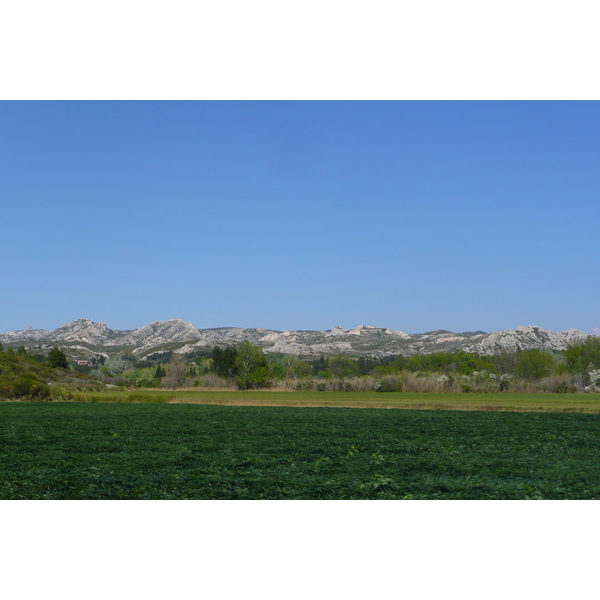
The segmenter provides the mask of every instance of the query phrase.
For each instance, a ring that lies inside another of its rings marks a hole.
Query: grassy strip
[[[530,411],[553,412],[569,412],[600,413],[600,394],[510,394],[506,393],[488,394],[418,393],[338,392],[305,392],[283,391],[244,391],[146,390],[142,394],[134,392],[104,392],[81,396],[88,402],[196,404],[242,406],[336,407],[363,408],[498,411],[526,412]]]

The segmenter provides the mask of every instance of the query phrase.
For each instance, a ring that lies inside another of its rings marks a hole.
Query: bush
[[[11,382],[5,382],[0,385],[0,396],[7,398],[30,398],[38,400],[45,400],[51,397],[51,391],[48,385],[41,381],[33,373],[23,373],[16,378]]]
[[[577,391],[577,387],[572,383],[570,375],[563,375],[561,376],[551,376],[539,381],[535,387],[535,391],[555,393],[574,393]]]
[[[404,392],[403,377],[400,375],[389,375],[380,379],[379,391],[384,392]]]

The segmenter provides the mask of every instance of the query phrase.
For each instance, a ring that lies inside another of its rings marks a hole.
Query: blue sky
[[[29,327],[51,329],[81,317],[105,322],[113,329],[133,329],[155,320],[180,318],[201,328],[225,326],[306,329],[376,325],[413,333],[437,329],[490,331],[532,324],[555,330],[575,328],[588,332],[600,329],[600,242],[600,102],[467,101],[167,102],[0,102],[1,303],[0,332]]]

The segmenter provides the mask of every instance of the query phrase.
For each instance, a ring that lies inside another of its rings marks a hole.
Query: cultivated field
[[[393,410],[176,404],[9,402],[0,403],[0,499],[528,499],[600,498],[600,416],[592,414],[491,412],[479,411]]]

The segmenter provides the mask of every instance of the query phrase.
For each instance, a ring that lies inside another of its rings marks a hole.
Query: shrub
[[[380,392],[404,392],[403,381],[403,377],[400,375],[389,375],[380,379]]]
[[[574,393],[577,391],[577,387],[572,383],[570,375],[563,375],[561,376],[553,376],[545,378],[537,383],[532,391],[556,393]]]
[[[9,398],[30,398],[40,400],[44,400],[50,398],[51,392],[49,386],[39,380],[33,373],[23,373],[16,378],[11,382],[6,382],[0,386],[0,395]]]

